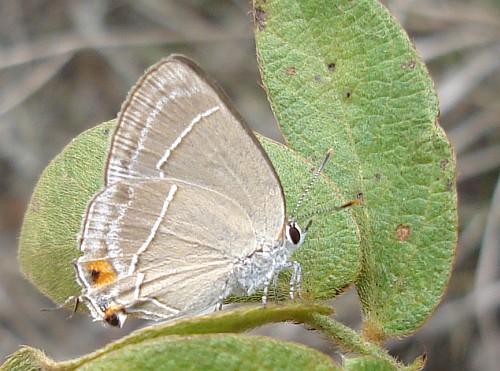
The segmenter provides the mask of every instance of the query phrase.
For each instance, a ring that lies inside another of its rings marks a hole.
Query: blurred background
[[[128,90],[148,66],[170,53],[183,53],[195,60],[222,85],[253,129],[277,140],[280,136],[260,82],[255,55],[250,0],[141,0],[71,1],[1,0],[0,5],[0,360],[23,344],[42,349],[53,359],[62,360],[89,352],[130,331],[131,327],[118,331],[95,324],[86,315],[77,315],[68,321],[68,310],[40,311],[55,306],[22,277],[16,259],[18,238],[24,212],[38,177],[47,164],[74,137],[86,129],[115,117]],[[388,342],[391,352],[407,363],[426,351],[428,370],[495,370],[500,362],[500,182],[500,4],[492,0],[402,0],[385,2],[413,39],[435,82],[441,105],[441,122],[455,148],[458,160],[460,236],[452,278],[442,302],[426,325],[410,337]],[[306,343],[340,359],[339,349],[314,333],[292,325],[274,325],[259,329],[259,333]],[[355,290],[351,290],[333,303],[341,320],[353,327],[359,327],[360,314]]]

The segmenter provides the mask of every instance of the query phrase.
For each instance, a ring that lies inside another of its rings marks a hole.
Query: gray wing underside
[[[154,298],[173,310],[163,309],[164,317],[178,311],[188,314],[213,304],[218,300],[235,260],[256,250],[263,240],[280,240],[285,222],[285,205],[281,185],[273,167],[263,149],[219,87],[195,65],[183,57],[175,56],[166,59],[151,67],[130,93],[120,112],[110,146],[105,175],[105,188],[89,203],[79,244],[84,255],[77,260],[85,293],[96,298],[117,299],[127,305],[128,310],[159,311],[157,302],[136,300]],[[94,284],[91,266],[84,263],[100,259],[109,263],[117,274],[117,280],[103,285]],[[142,284],[138,285],[138,277],[143,274]]]
[[[121,110],[111,145],[107,165],[105,185],[108,186],[119,181],[166,177],[181,179],[189,183],[221,193],[234,200],[250,215],[254,229],[261,235],[279,240],[285,221],[285,206],[283,192],[277,175],[270,161],[261,146],[220,88],[193,63],[182,56],[174,56],[163,60],[150,68],[129,95]]]
[[[92,287],[90,271],[86,275],[88,294],[98,297],[112,295],[124,303],[132,304],[132,308],[136,307],[162,310],[156,304],[145,301],[139,303],[134,296],[138,271],[144,275],[139,294],[141,298],[155,298],[167,306],[186,313],[192,312],[215,304],[221,295],[235,260],[247,255],[258,247],[257,238],[246,213],[230,199],[213,191],[168,179],[151,179],[141,181],[116,183],[95,196],[88,209],[88,213],[85,219],[81,243],[82,256],[77,261],[83,268],[88,261],[106,259],[117,273],[117,281],[104,286]]]

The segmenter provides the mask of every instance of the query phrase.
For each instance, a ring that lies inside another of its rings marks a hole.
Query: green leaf
[[[37,349],[30,347],[26,346],[21,349],[13,354],[9,355],[4,363],[0,366],[0,370],[5,371],[28,371],[51,370],[55,370],[56,363],[52,360],[47,357],[43,352]]]
[[[363,356],[365,357],[358,357],[352,358],[346,357],[344,360],[344,369],[347,371],[393,371],[398,369],[394,367],[395,366],[384,360],[373,357]]]
[[[264,85],[268,92],[269,100],[289,146],[307,158],[321,154],[331,146],[334,150],[331,163],[325,170],[345,199],[361,191],[364,195],[363,206],[353,208],[362,236],[362,271],[357,282],[365,319],[365,335],[375,339],[410,333],[423,324],[438,303],[449,279],[456,244],[457,212],[456,207],[455,162],[452,149],[443,131],[438,124],[438,103],[432,82],[424,65],[406,34],[383,6],[372,0],[347,1],[255,0],[255,13],[257,52]]]
[[[417,358],[412,364],[406,367],[398,365],[396,366],[384,359],[368,356],[363,356],[361,357],[356,357],[352,358],[348,357],[344,358],[343,369],[347,371],[387,371],[398,370],[413,371],[422,370],[425,365],[425,363],[422,357]]]
[[[308,365],[314,368],[324,369],[329,368],[338,369],[329,357],[314,350],[303,346],[282,341],[257,337],[250,337],[231,335],[220,335],[228,332],[241,331],[267,323],[289,320],[300,323],[310,320],[313,314],[330,314],[331,310],[323,306],[300,303],[289,305],[271,305],[265,308],[260,305],[249,305],[233,311],[222,311],[209,315],[157,324],[137,331],[94,352],[73,360],[57,363],[49,359],[41,352],[32,348],[24,348],[10,356],[1,368],[2,370],[33,369],[71,370],[76,369],[199,369],[257,369],[305,369]]]
[[[44,170],[35,188],[25,214],[19,242],[19,259],[23,273],[41,292],[48,296],[56,303],[61,304],[71,296],[78,296],[81,290],[76,281],[76,277],[72,262],[80,255],[77,245],[77,239],[80,232],[84,211],[89,200],[102,187],[103,169],[109,136],[113,129],[114,120],[83,133],[72,141]]]
[[[230,370],[285,369],[308,370],[312,369],[323,370],[338,369],[329,357],[315,350],[296,344],[270,338],[256,337],[247,337],[240,335],[195,335],[188,337],[172,337],[152,340],[135,345],[127,346],[83,364],[78,370],[94,370],[98,369],[107,370],[139,369],[162,370],[182,369],[199,370]]]
[[[57,363],[46,359],[36,359],[41,354],[38,350],[31,348],[25,348],[15,354],[2,366],[3,371],[20,369],[27,370],[47,369],[56,370],[185,370],[260,370],[264,369],[325,370],[337,370],[341,369],[328,356],[310,348],[297,344],[280,340],[255,336],[251,337],[239,335],[193,335],[188,337],[174,336],[158,338],[131,345],[125,345],[112,351],[100,354],[96,357],[85,356],[77,362],[73,361]]]

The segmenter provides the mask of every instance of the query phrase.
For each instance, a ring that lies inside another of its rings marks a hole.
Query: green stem
[[[397,370],[401,370],[406,368],[405,366],[398,362],[388,354],[386,350],[373,343],[366,340],[356,332],[350,328],[322,314],[314,313],[311,318],[307,323],[330,337],[341,347],[343,351],[357,353],[363,355],[372,356],[383,360],[389,363]]]

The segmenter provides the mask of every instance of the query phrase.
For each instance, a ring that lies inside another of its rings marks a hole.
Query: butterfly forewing
[[[238,202],[249,215],[257,234],[279,239],[285,222],[285,207],[280,183],[273,167],[264,151],[225,95],[211,78],[207,76],[189,60],[179,55],[165,59],[150,68],[129,95],[121,110],[109,153],[105,183],[109,185],[121,180],[166,177],[181,179],[186,182],[218,192]]]

